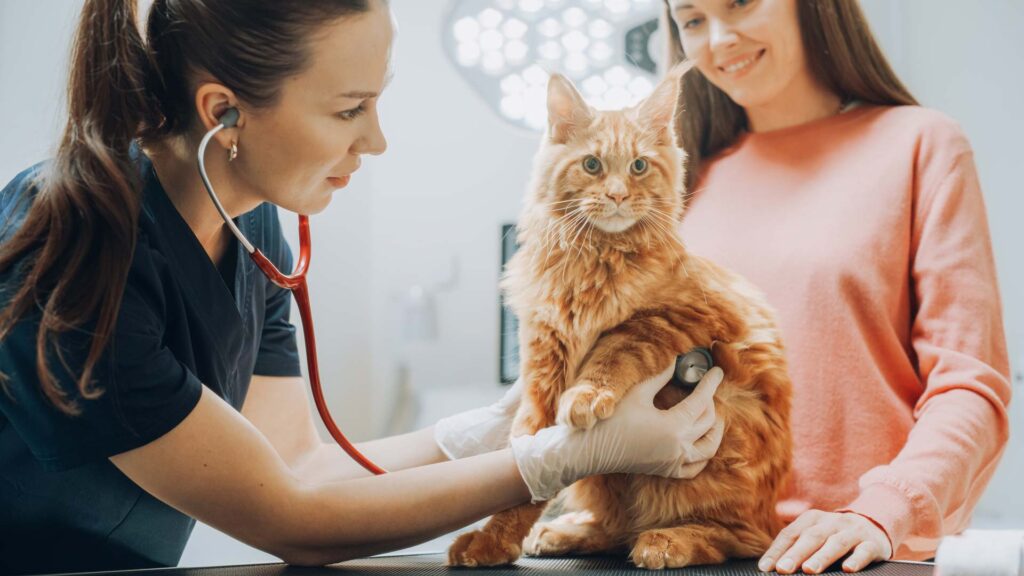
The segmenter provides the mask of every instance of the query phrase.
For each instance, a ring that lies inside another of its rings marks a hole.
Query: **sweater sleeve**
[[[985,208],[970,147],[958,128],[945,127],[945,138],[919,145],[910,267],[914,302],[911,341],[923,390],[914,408],[915,423],[900,453],[891,463],[871,469],[859,479],[859,496],[841,511],[857,513],[873,521],[888,534],[896,559],[924,559],[932,556],[940,538],[967,528],[972,512],[994,472],[1008,440],[1009,371],[999,291]]]

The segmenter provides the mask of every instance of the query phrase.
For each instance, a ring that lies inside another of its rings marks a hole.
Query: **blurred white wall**
[[[4,185],[23,169],[51,155],[65,121],[64,89],[69,45],[81,0],[58,2],[34,2],[30,0],[6,0],[0,3],[0,108],[0,180]]]
[[[391,148],[384,157],[369,159],[350,187],[338,194],[328,210],[312,219],[314,254],[310,279],[326,396],[344,431],[359,441],[387,432],[396,401],[401,364],[409,367],[409,385],[421,392],[421,411],[413,421],[428,422],[443,414],[481,404],[498,394],[498,294],[500,225],[516,218],[538,137],[512,128],[499,119],[463,82],[440,48],[446,1],[391,0],[400,28],[395,56],[396,77],[381,103],[384,128]],[[1017,56],[1024,52],[1024,1],[994,0],[970,4],[931,0],[862,0],[872,25],[898,73],[924,104],[941,110],[960,121],[974,145],[990,214],[1012,356],[1016,371],[1024,370],[1024,263],[1013,247],[1024,243],[1019,134],[1024,133],[1024,123],[1016,106],[1024,87]],[[0,12],[0,183],[5,183],[23,168],[50,155],[62,122],[67,44],[82,0],[2,0]],[[1024,452],[1015,436],[976,516],[976,526],[1024,524],[1024,504],[1014,484],[1024,471]],[[413,285],[435,286],[448,280],[457,261],[457,281],[451,290],[437,295],[438,338],[431,342],[409,342],[401,336],[401,294]],[[241,563],[269,558],[200,525],[182,561],[186,565]],[[1024,423],[1019,377],[1012,406],[1015,435]],[[296,247],[293,217],[285,221]]]

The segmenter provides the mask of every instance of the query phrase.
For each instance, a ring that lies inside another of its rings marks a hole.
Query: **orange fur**
[[[534,182],[519,224],[520,249],[509,264],[503,284],[510,305],[519,318],[524,398],[513,426],[513,435],[528,434],[557,422],[585,429],[609,415],[630,387],[659,373],[677,356],[696,346],[708,346],[726,376],[715,397],[716,409],[727,424],[720,449],[701,474],[690,481],[621,474],[585,478],[567,489],[566,502],[572,512],[550,522],[534,526],[545,504],[527,504],[495,515],[483,530],[462,535],[448,551],[452,565],[481,566],[511,563],[525,550],[536,555],[627,551],[636,565],[653,569],[722,562],[728,559],[762,555],[781,526],[774,509],[792,461],[789,428],[790,387],[781,340],[773,315],[760,292],[736,275],[686,251],[674,230],[684,211],[683,153],[671,135],[681,70],[675,70],[645,103],[626,111],[598,112],[588,108],[566,80],[555,77],[549,90],[550,131],[536,161]],[[667,385],[654,401],[659,408],[666,409],[686,397],[686,389]],[[588,173],[582,160],[590,154],[603,162],[601,174]],[[636,158],[646,158],[649,167],[642,173],[630,172]],[[617,216],[612,201],[627,193]]]

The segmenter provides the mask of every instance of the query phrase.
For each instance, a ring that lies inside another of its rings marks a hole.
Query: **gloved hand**
[[[718,450],[724,429],[724,421],[716,417],[713,397],[724,375],[720,368],[711,368],[688,398],[668,410],[659,410],[652,405],[655,395],[670,380],[675,362],[666,370],[654,377],[637,385],[627,393],[609,418],[599,421],[589,430],[571,429],[561,424],[540,430],[536,434],[512,438],[510,445],[520,472],[531,493],[534,502],[547,500],[577,480],[590,475],[614,473],[632,473],[691,479],[701,471]]]
[[[520,402],[522,391],[522,380],[518,379],[506,392],[503,397],[492,405],[463,412],[439,420],[434,426],[434,439],[444,454],[450,459],[460,459],[502,449],[508,447],[512,421]]]

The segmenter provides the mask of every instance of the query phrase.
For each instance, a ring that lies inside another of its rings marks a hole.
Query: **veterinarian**
[[[69,119],[55,159],[22,173],[0,193],[0,374],[0,574],[128,569],[176,565],[196,519],[290,563],[313,566],[408,547],[525,501],[546,499],[578,478],[597,473],[626,472],[692,478],[716,451],[721,437],[712,399],[723,372],[711,369],[690,398],[667,412],[653,407],[653,396],[669,379],[673,367],[632,391],[612,416],[583,433],[556,426],[507,442],[517,388],[503,402],[445,419],[435,428],[359,445],[361,451],[391,472],[373,477],[316,434],[299,363],[288,292],[269,283],[238,245],[204,190],[196,167],[198,141],[232,107],[241,111],[237,122],[216,134],[205,165],[233,222],[282,270],[291,270],[292,256],[282,236],[275,205],[304,215],[322,211],[359,165],[361,156],[385,151],[376,104],[388,76],[393,23],[383,0],[239,0],[155,0],[143,43],[136,25],[135,0],[86,0],[77,34],[68,89]]]
[[[778,513],[789,523],[759,562],[763,571],[819,573],[841,559],[844,571],[858,571],[876,559],[931,559],[940,538],[965,529],[1007,443],[1010,390],[1001,306],[985,209],[970,146],[958,124],[938,112],[922,108],[894,74],[872,36],[857,0],[664,0],[671,61],[692,60],[697,69],[684,80],[680,136],[688,152],[690,203],[680,231],[691,250],[736,271],[761,287],[778,312],[794,387],[793,411],[794,473],[779,502]]]

